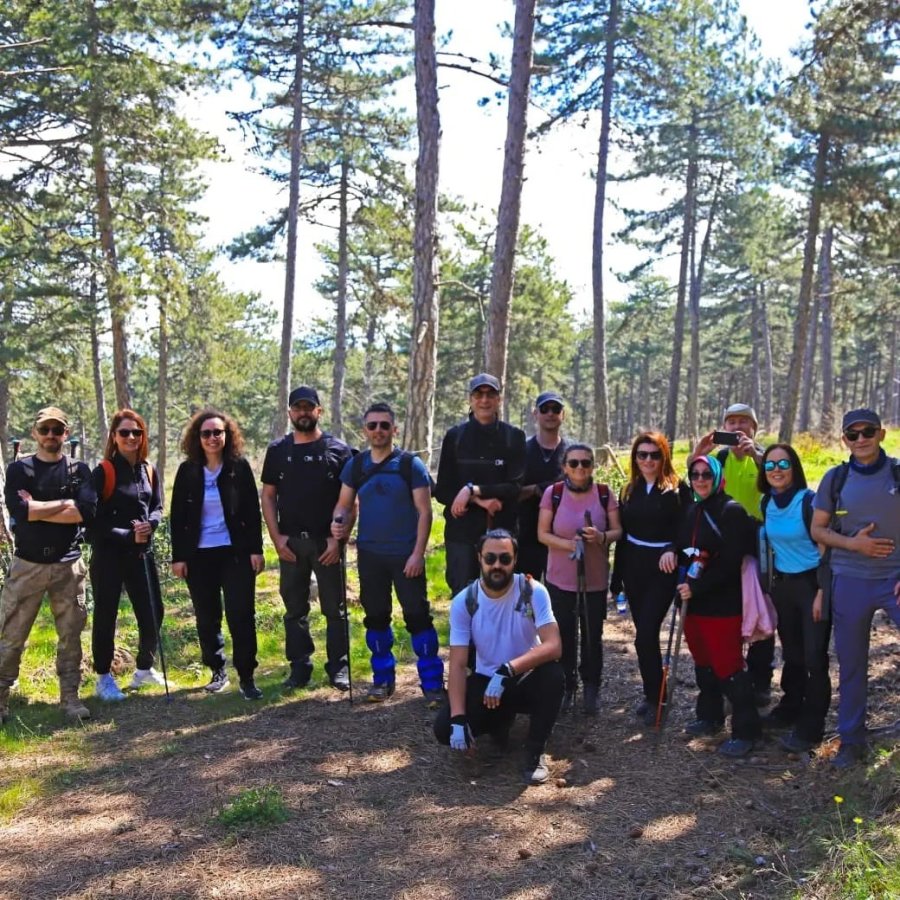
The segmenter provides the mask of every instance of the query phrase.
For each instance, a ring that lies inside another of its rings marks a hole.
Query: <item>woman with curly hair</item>
[[[675,596],[677,563],[675,541],[679,522],[691,499],[687,486],[680,483],[673,467],[669,444],[664,435],[655,431],[643,431],[634,439],[631,450],[630,480],[623,489],[620,501],[620,513],[625,535],[617,544],[611,588],[613,593],[626,592],[636,630],[635,645],[643,687],[643,698],[636,710],[637,718],[647,725],[655,723],[662,681],[662,666],[659,639],[660,626]]]
[[[204,408],[192,417],[183,434],[182,450],[187,459],[178,467],[171,500],[172,568],[174,576],[186,579],[193,606],[203,663],[213,671],[205,691],[217,694],[229,685],[221,624],[223,608],[233,643],[233,660],[239,679],[241,694],[248,700],[260,700],[263,695],[254,682],[257,647],[255,620],[255,578],[263,569],[262,524],[257,486],[249,463],[242,457],[243,439],[237,422],[218,409]]]
[[[111,421],[103,458],[92,474],[98,501],[97,514],[91,530],[92,553],[90,571],[94,605],[91,640],[94,670],[97,674],[96,695],[103,701],[119,701],[126,699],[110,671],[113,659],[116,624],[122,588],[128,594],[138,625],[138,650],[135,673],[129,687],[135,689],[148,685],[165,686],[164,677],[153,668],[163,610],[157,572],[152,555],[152,536],[162,519],[162,502],[158,478],[147,460],[149,446],[145,421],[136,411],[127,408],[116,411]],[[153,590],[148,589],[148,572]]]

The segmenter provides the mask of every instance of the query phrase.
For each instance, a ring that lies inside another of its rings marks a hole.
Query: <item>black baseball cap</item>
[[[313,388],[308,386],[299,386],[290,393],[289,400],[289,407],[304,401],[314,404],[317,407],[321,405],[317,391]]]
[[[848,411],[843,417],[842,424],[842,432],[856,424],[871,424],[878,428],[882,428],[882,423],[880,418],[877,413],[867,407]]]

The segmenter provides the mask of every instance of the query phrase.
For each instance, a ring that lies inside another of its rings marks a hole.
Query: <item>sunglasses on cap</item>
[[[548,402],[539,407],[539,412],[542,414],[561,414],[563,408],[560,404],[553,402]]]
[[[66,430],[65,426],[59,425],[54,426],[38,426],[36,429],[37,433],[43,436],[50,434],[57,437],[60,437],[64,435]]]
[[[867,426],[857,430],[853,429],[848,429],[844,431],[844,436],[849,442],[853,443],[861,436],[864,438],[869,439],[873,437],[878,433],[879,429],[874,426]]]
[[[568,459],[565,461],[565,465],[573,470],[578,468],[579,466],[585,469],[589,469],[594,467],[594,460],[590,459],[585,459]]]
[[[790,459],[780,459],[776,461],[768,460],[764,463],[764,470],[767,472],[773,472],[776,468],[783,471],[789,470],[792,466]]]
[[[661,460],[663,455],[661,450],[647,451],[639,450],[634,454],[638,460]]]
[[[705,470],[692,470],[689,474],[689,479],[692,481],[698,481],[713,480],[714,476],[711,470],[707,469]]]
[[[512,553],[506,552],[497,553],[491,552],[486,552],[482,554],[482,560],[488,565],[493,565],[499,561],[500,565],[507,566],[512,564],[514,558]]]
[[[200,429],[200,435],[201,439],[206,439],[222,437],[225,433],[225,429]]]
[[[370,421],[365,423],[365,427],[368,431],[373,432],[377,430],[389,431],[393,428],[393,424],[389,421],[380,420],[378,421]]]
[[[126,438],[140,438],[143,434],[143,429],[135,429],[119,428],[116,432],[119,437]]]

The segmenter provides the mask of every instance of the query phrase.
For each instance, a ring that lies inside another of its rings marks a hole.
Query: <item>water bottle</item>
[[[627,598],[624,592],[620,592],[616,597],[616,608],[619,615],[628,615],[628,605]]]

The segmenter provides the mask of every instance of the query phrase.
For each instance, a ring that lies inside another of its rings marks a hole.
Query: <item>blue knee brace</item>
[[[395,679],[395,658],[392,652],[394,641],[393,629],[389,628],[376,630],[366,629],[366,642],[371,654],[371,666],[373,674],[373,683],[378,684],[392,683]]]
[[[438,654],[439,641],[435,628],[431,626],[423,631],[411,636],[412,647],[417,656],[417,669],[423,691],[434,691],[443,689],[443,663]]]

